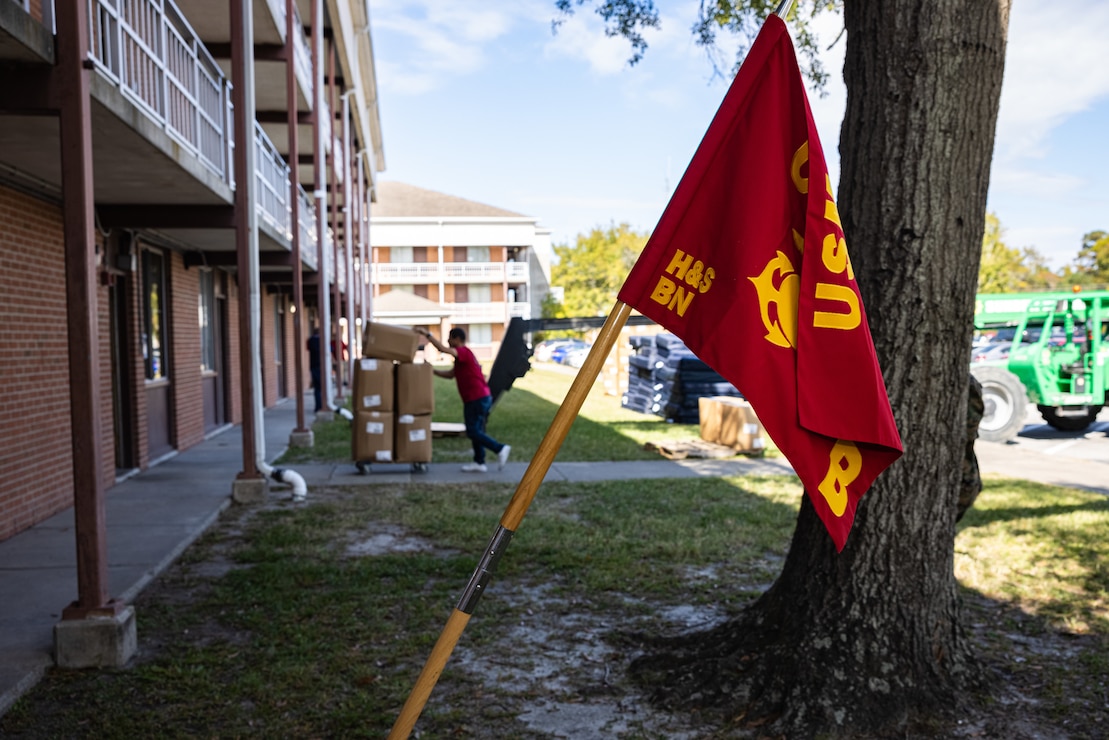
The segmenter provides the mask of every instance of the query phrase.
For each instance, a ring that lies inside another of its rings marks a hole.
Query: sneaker
[[[510,445],[505,444],[497,454],[498,462],[498,469],[503,470],[509,458],[511,447]]]
[[[464,472],[487,472],[487,467],[485,464],[472,462],[466,464],[462,466],[461,470]]]

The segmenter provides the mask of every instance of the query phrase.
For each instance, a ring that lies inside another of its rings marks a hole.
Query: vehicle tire
[[[1028,401],[1024,386],[1016,376],[1005,368],[993,366],[972,367],[971,372],[982,386],[984,412],[978,428],[979,438],[991,442],[1007,442],[1014,438],[1024,426]]]
[[[1086,406],[1084,414],[1072,415],[1060,415],[1057,411],[1057,407],[1038,405],[1039,410],[1046,423],[1056,429],[1063,431],[1082,431],[1089,427],[1095,420],[1102,408],[1101,406]]]

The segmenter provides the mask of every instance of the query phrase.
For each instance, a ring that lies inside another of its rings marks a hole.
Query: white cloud
[[[404,55],[387,59],[378,54],[379,79],[384,89],[403,94],[419,94],[442,88],[452,80],[481,70],[488,62],[483,46],[512,31],[514,21],[512,14],[504,9],[491,9],[484,4],[473,0],[422,0],[418,2],[390,0],[374,0],[371,11],[373,27],[379,31],[406,39],[406,43],[394,50]]]
[[[1045,142],[1051,131],[1072,115],[1090,108],[1098,99],[1109,95],[1109,65],[1105,64],[1105,34],[1109,27],[1109,5],[1068,0],[1049,2],[1045,0],[1026,0],[1013,4],[997,134],[996,155],[1001,162],[1045,155]]]
[[[558,27],[557,31],[545,45],[544,52],[550,57],[560,57],[585,61],[594,73],[601,75],[616,75],[625,68],[632,51],[630,43],[622,38],[614,38],[605,36],[603,20],[591,12],[576,12],[571,16],[564,18]]]

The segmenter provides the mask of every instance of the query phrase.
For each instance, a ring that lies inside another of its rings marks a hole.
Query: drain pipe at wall
[[[249,292],[251,347],[250,363],[253,381],[252,404],[254,413],[255,463],[260,472],[274,480],[292,485],[293,501],[303,501],[307,494],[307,487],[303,477],[294,471],[270,466],[265,460],[264,412],[262,375],[261,371],[260,332],[261,325],[260,306],[259,248],[257,214],[257,175],[256,150],[253,126],[248,126],[250,142],[245,146],[246,170],[249,175],[237,183],[237,187],[246,188],[247,229],[249,235],[247,288]],[[250,122],[255,122],[254,71],[253,60],[248,58],[247,71],[244,82],[245,90],[246,110],[237,113]],[[252,12],[245,12],[244,35],[253,44]],[[242,281],[244,276],[239,275],[239,290],[243,289]],[[240,3],[246,0],[233,0]]]

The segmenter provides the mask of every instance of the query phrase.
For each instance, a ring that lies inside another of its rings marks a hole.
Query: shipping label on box
[[[355,411],[373,411],[388,412],[393,410],[395,402],[394,375],[395,364],[392,360],[370,359],[360,359],[355,365],[353,389],[353,402]]]
[[[401,414],[396,417],[396,438],[395,443],[396,461],[401,462],[430,462],[432,453],[431,414],[414,415],[410,414]]]
[[[363,357],[408,362],[412,362],[418,348],[419,336],[409,327],[396,326],[374,322],[370,322],[365,329],[363,336]]]
[[[399,363],[396,368],[396,397],[394,406],[397,414],[425,415],[434,413],[434,379],[433,366],[428,363]]]
[[[357,461],[369,461],[388,462],[395,458],[393,415],[388,412],[366,411],[356,411],[352,427],[352,458]]]

